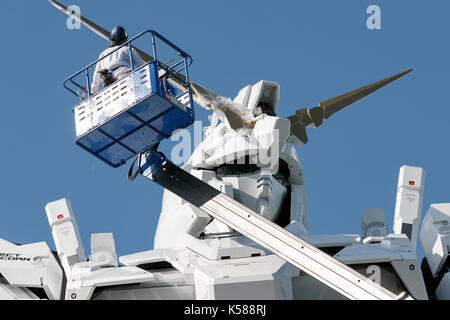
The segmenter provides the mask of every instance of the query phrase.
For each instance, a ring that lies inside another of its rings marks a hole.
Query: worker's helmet
[[[125,42],[128,38],[128,36],[125,30],[122,26],[118,25],[114,27],[110,34],[110,36],[109,38],[112,43],[116,45],[119,45]]]

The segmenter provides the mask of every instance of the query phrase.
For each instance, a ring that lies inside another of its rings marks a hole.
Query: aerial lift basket
[[[118,167],[125,163],[128,159],[153,147],[163,140],[169,138],[175,130],[186,127],[193,123],[195,116],[191,88],[189,81],[188,68],[192,62],[192,58],[172,43],[154,31],[148,29],[125,43],[107,55],[95,61],[67,79],[64,83],[65,88],[83,100],[73,110],[75,119],[76,137],[76,144],[113,167]],[[125,77],[104,88],[97,93],[92,94],[90,88],[90,70],[100,61],[123,47],[127,47],[130,51],[130,58],[131,72]],[[151,34],[154,57],[157,57],[156,45],[157,38],[166,47],[164,52],[174,53],[175,57],[164,63],[155,59],[138,68],[134,68],[132,56],[132,42],[147,34]],[[183,84],[183,90],[171,86],[168,81],[171,77]],[[76,77],[84,76],[86,86],[81,85]],[[80,90],[84,91],[83,95],[79,94]]]

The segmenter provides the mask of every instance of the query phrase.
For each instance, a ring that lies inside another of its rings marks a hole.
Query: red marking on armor
[[[87,90],[88,89],[84,86],[81,86],[84,90],[85,93]]]
[[[63,218],[63,215],[61,214],[57,216],[58,220]]]
[[[414,186],[415,184],[415,182],[413,181],[409,181],[409,185],[410,185]]]

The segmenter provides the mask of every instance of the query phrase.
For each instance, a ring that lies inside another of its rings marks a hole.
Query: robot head
[[[279,100],[280,92],[280,87],[278,83],[262,80],[254,85],[249,85],[242,89],[234,100],[234,101],[239,103],[245,108],[250,111],[254,113],[255,116],[264,113],[271,116],[274,116],[277,109]]]

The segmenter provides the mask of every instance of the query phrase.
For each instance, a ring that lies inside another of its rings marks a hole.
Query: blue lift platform
[[[90,64],[65,80],[64,87],[82,100],[73,110],[75,118],[76,136],[76,144],[95,156],[113,167],[118,167],[126,163],[129,158],[142,153],[158,145],[161,141],[170,137],[175,130],[187,127],[193,123],[195,115],[188,69],[192,62],[192,57],[155,31],[148,30],[141,33],[124,43],[108,54]],[[92,70],[99,62],[123,48],[129,49],[131,71],[128,75],[96,93],[91,93]],[[152,48],[155,59],[138,68],[133,65],[133,54],[138,54],[133,48],[133,44],[138,38],[150,35]],[[164,46],[164,53],[174,54],[170,60],[164,63],[157,60],[158,55],[156,43]],[[174,80],[179,84],[178,88],[170,85],[169,80]],[[78,79],[85,77],[82,82]]]

